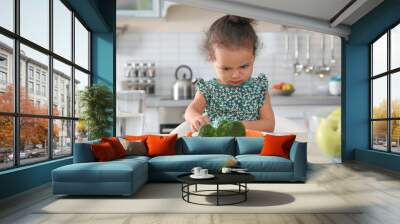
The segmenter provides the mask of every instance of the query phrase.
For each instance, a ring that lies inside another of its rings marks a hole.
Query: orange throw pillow
[[[290,157],[290,149],[292,145],[296,138],[296,135],[274,135],[266,134],[264,138],[263,148],[262,149],[260,153],[260,155],[265,156],[278,156],[283,157],[289,159]]]
[[[177,134],[165,136],[157,135],[149,135],[146,142],[147,142],[148,150],[148,156],[155,157],[153,156],[170,155],[175,155],[176,153],[176,146]]]
[[[256,130],[250,129],[246,129],[245,131],[246,137],[264,137],[264,136],[263,132]]]
[[[109,142],[102,142],[104,143],[94,144],[91,145],[91,149],[97,161],[101,161],[99,162],[105,161],[109,161],[117,158],[117,157],[114,150]]]
[[[121,143],[117,137],[103,137],[101,140],[101,142],[109,142],[112,147],[114,151],[117,158],[125,157],[126,155],[126,151]]]
[[[125,134],[124,139],[131,141],[135,141],[140,140],[145,142],[146,140],[149,135],[142,135],[138,136],[130,135],[126,135]]]

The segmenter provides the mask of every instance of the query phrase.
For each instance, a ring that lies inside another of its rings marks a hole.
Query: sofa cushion
[[[208,154],[217,154],[234,155],[235,151],[235,142],[233,137],[181,137],[177,142],[177,154],[191,155]]]
[[[91,145],[94,144],[98,144],[102,141],[98,140],[94,140],[92,141],[91,141],[75,143],[73,159],[74,164],[75,163],[94,162],[96,161],[96,159],[92,151],[91,150]]]
[[[236,145],[236,155],[253,154],[259,154],[263,146],[264,140],[264,138],[262,137],[237,137],[236,140],[237,144]]]
[[[249,172],[292,172],[293,170],[293,165],[292,161],[289,160],[282,157],[272,156],[249,155],[239,155],[235,157],[238,161],[241,168],[247,168]]]
[[[202,167],[208,169],[212,172],[218,171],[226,164],[229,159],[236,159],[230,155],[220,155],[210,154],[208,155],[183,155],[167,156],[163,156],[155,157],[149,160],[149,170],[153,172],[156,171],[171,172],[169,171],[180,172],[191,172],[192,167]]]
[[[133,173],[138,172],[147,172],[147,168],[144,168],[147,166],[146,162],[138,159],[131,159],[130,161],[124,160],[119,160],[104,162],[80,163],[72,164],[60,167],[52,171],[53,177],[53,181],[64,182],[127,182],[132,181]]]
[[[130,156],[126,156],[126,157],[115,160],[112,162],[125,162],[129,163],[136,160],[146,162],[151,158],[146,156],[130,155]]]

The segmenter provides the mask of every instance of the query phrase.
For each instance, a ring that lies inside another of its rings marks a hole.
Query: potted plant
[[[79,105],[82,110],[81,118],[84,122],[87,127],[88,135],[89,140],[97,139],[103,137],[110,136],[110,134],[107,130],[112,126],[113,104],[113,94],[106,85],[99,84],[95,84],[87,87],[80,93],[80,98]]]

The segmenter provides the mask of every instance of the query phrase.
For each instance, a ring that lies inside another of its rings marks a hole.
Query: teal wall
[[[386,0],[373,10],[361,19],[351,26],[351,37],[346,41],[342,41],[343,61],[342,67],[343,75],[343,90],[342,103],[344,116],[342,121],[343,139],[342,155],[344,160],[356,160],[394,170],[398,170],[400,161],[398,156],[392,155],[389,160],[387,153],[376,152],[369,149],[369,131],[370,127],[369,120],[369,107],[370,103],[369,92],[369,49],[368,44],[393,25],[400,22],[400,0]]]
[[[0,199],[22,192],[41,185],[48,183],[51,179],[51,171],[56,168],[62,166],[67,165],[72,163],[72,157],[57,160],[49,161],[43,163],[26,166],[10,170],[0,172]]]
[[[92,83],[100,83],[104,84],[110,88],[114,94],[114,98],[113,117],[112,116],[113,123],[112,127],[110,127],[109,131],[111,135],[115,136],[116,132],[116,100],[115,96],[116,90],[116,24],[116,6],[115,1],[102,1],[98,6],[101,13],[104,17],[107,23],[109,28],[109,32],[93,32],[91,40],[92,46],[92,63],[91,67],[92,73]]]
[[[91,69],[93,74],[92,79],[92,83],[104,83],[115,92],[115,43],[116,17],[115,0],[65,0],[79,15],[92,32],[92,36],[91,41],[92,45],[91,60],[92,60]],[[51,181],[51,171],[56,168],[62,166],[72,163],[72,157],[40,163],[0,172],[0,199],[16,194],[47,183]],[[115,112],[113,117],[114,123],[113,127],[110,127],[110,132],[115,132]]]

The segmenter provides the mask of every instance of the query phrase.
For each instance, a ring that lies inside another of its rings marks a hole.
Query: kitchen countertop
[[[271,96],[271,101],[273,106],[288,106],[301,105],[322,106],[335,106],[335,105],[339,106],[341,103],[341,96],[317,95],[297,95],[295,94],[291,96]],[[173,100],[168,96],[156,96],[147,96],[145,102],[147,107],[185,107],[189,105],[192,100]]]

